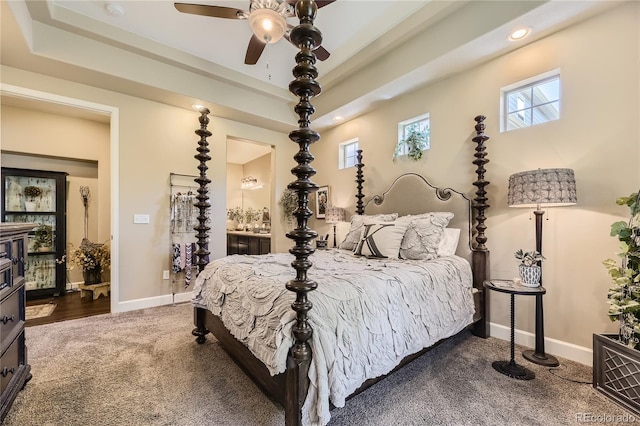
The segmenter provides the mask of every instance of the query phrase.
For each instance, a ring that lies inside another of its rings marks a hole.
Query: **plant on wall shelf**
[[[610,235],[617,237],[620,242],[621,252],[617,255],[622,258],[622,262],[607,258],[603,263],[612,279],[613,283],[608,293],[608,297],[610,306],[608,312],[609,318],[613,321],[620,321],[619,338],[622,343],[633,348],[640,349],[640,209],[638,193],[634,193],[629,196],[618,198],[615,204],[628,206],[630,210],[630,218],[627,222],[619,221],[612,224]]]
[[[294,211],[298,208],[298,198],[297,193],[292,190],[287,188],[283,192],[278,204],[280,205],[281,209],[281,214],[284,219],[288,221],[293,220],[293,215]]]
[[[429,134],[426,132],[420,131],[416,129],[410,129],[405,139],[401,140],[396,146],[393,157],[394,162],[400,155],[406,154],[409,159],[416,161],[420,160],[422,158],[424,150],[429,148]]]

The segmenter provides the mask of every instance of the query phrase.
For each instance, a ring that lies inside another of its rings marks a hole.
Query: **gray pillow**
[[[455,215],[450,212],[433,212],[419,215],[419,216],[400,217],[397,222],[404,221],[408,221],[409,223],[400,246],[400,257],[404,259],[419,260],[430,260],[438,257],[438,252],[439,244],[444,234],[444,230]]]
[[[366,215],[353,215],[351,218],[351,224],[350,229],[343,241],[339,244],[339,249],[354,250],[359,241],[360,241],[363,228],[363,222],[365,218],[385,222],[394,221],[398,216],[397,212],[390,214]]]

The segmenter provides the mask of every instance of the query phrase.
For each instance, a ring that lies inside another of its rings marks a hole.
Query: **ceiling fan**
[[[285,19],[295,16],[294,7],[297,0],[250,0],[249,11],[229,7],[198,4],[174,3],[175,8],[180,12],[198,15],[228,19],[248,20],[253,33],[248,46],[244,63],[250,65],[256,64],[267,44],[278,42],[283,37],[290,42],[289,33],[294,26],[287,23]],[[331,54],[321,46],[313,50],[317,58],[324,62]],[[315,0],[319,9],[337,0]]]

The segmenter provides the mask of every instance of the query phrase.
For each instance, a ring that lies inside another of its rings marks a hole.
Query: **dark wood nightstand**
[[[531,371],[515,363],[515,338],[514,334],[515,318],[515,295],[533,295],[540,298],[546,292],[545,288],[541,286],[537,287],[527,287],[520,284],[516,284],[513,280],[502,280],[496,279],[483,282],[484,287],[491,290],[510,294],[511,300],[510,323],[511,328],[510,345],[510,361],[496,361],[492,363],[493,368],[499,372],[513,378],[521,380],[530,380],[535,378],[535,374]]]

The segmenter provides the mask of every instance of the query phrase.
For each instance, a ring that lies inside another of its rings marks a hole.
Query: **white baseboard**
[[[186,292],[184,293],[178,293],[174,295],[169,294],[165,295],[147,298],[131,300],[130,301],[118,302],[115,306],[115,310],[112,309],[113,312],[123,312],[154,307],[168,305],[190,301],[192,298],[192,292]]]
[[[593,354],[592,349],[546,337],[544,341],[544,347],[545,353],[571,360],[591,367],[593,362]],[[515,336],[515,343],[531,348],[535,348],[535,335],[532,333],[516,329],[514,334]],[[503,340],[510,341],[510,328],[502,325],[489,322],[489,326],[490,336],[498,338]]]

